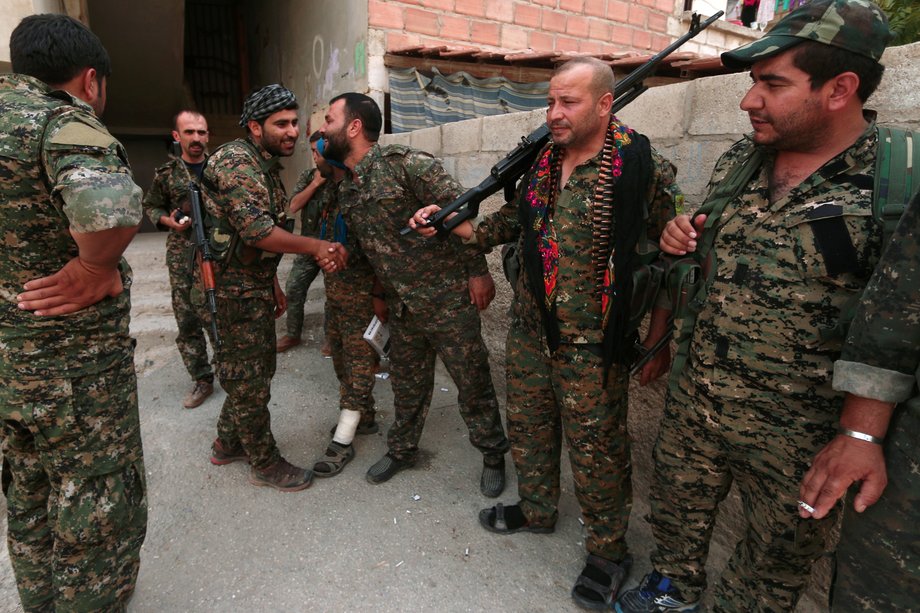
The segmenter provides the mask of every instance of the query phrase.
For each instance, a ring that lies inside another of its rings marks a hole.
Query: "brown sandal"
[[[323,457],[314,464],[313,471],[316,477],[325,478],[334,476],[338,474],[344,469],[345,465],[353,459],[355,455],[354,445],[349,445],[345,446],[333,441],[331,441]]]

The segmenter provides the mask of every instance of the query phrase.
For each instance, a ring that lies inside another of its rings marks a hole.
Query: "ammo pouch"
[[[517,242],[504,245],[501,250],[502,266],[505,278],[510,284],[513,291],[516,287],[520,274],[520,261],[517,256],[518,246]]]
[[[629,317],[626,330],[628,334],[637,332],[646,314],[650,312],[655,305],[657,298],[666,274],[664,263],[658,258],[650,262],[641,262],[634,271],[632,277],[632,290],[629,308]]]
[[[274,258],[280,261],[282,254],[267,251],[247,245],[242,241],[238,233],[221,220],[210,228],[208,239],[215,259],[223,264],[229,263],[232,259],[243,265],[250,265],[259,260],[270,260]],[[289,217],[280,227],[289,232],[293,232],[295,224],[295,219]]]
[[[700,306],[697,301],[699,291],[703,284],[702,268],[695,258],[689,257],[675,258],[663,257],[663,263],[667,270],[666,288],[674,319],[682,319],[691,313],[698,313]]]

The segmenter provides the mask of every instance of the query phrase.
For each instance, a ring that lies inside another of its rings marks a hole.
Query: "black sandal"
[[[594,610],[609,610],[616,598],[618,590],[626,577],[632,562],[631,556],[627,555],[625,559],[619,563],[591,554],[587,556],[585,567],[572,588],[571,595],[574,601],[583,608]]]
[[[514,534],[520,532],[543,533],[554,533],[554,527],[533,526],[527,523],[526,518],[518,505],[512,505],[505,508],[503,504],[499,503],[493,507],[479,511],[479,522],[488,531],[499,534]]]

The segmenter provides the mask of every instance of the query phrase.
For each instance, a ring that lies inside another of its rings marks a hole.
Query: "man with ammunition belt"
[[[558,516],[560,461],[563,435],[568,444],[575,488],[587,531],[587,561],[571,592],[576,603],[588,609],[608,609],[631,565],[625,537],[631,504],[630,463],[627,429],[627,391],[635,334],[630,328],[633,279],[639,254],[651,240],[654,244],[682,201],[673,166],[651,147],[647,138],[620,123],[612,113],[615,85],[610,65],[593,58],[578,58],[561,65],[551,77],[546,118],[554,141],[543,149],[522,182],[517,196],[497,213],[460,224],[452,232],[483,249],[515,241],[520,274],[516,282],[511,324],[506,345],[507,418],[521,501],[511,506],[498,505],[481,511],[478,519],[485,529],[500,534],[553,532]],[[645,384],[666,372],[670,356],[665,348],[642,368],[641,383]],[[667,332],[667,311],[655,308],[645,346],[650,347]],[[432,206],[419,210],[409,224],[428,237],[436,231],[425,223],[440,207]]]

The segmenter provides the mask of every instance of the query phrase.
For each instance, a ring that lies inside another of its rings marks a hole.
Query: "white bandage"
[[[340,416],[333,439],[333,441],[342,445],[348,445],[352,443],[360,420],[360,412],[352,410],[341,410]]]

